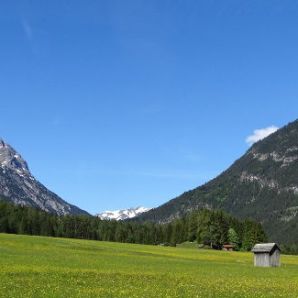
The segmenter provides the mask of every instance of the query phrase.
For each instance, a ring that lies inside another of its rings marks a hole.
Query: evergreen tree
[[[234,229],[233,228],[229,228],[228,233],[228,242],[234,245],[234,249],[237,250],[239,250],[239,239],[238,235]]]

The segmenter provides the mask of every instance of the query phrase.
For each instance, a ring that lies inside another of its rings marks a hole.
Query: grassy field
[[[274,297],[298,297],[298,257],[292,256],[282,256],[282,268],[254,268],[252,264],[252,257],[251,253],[213,251],[188,248],[174,248],[101,242],[81,240],[23,236],[0,234],[0,297],[128,297]]]

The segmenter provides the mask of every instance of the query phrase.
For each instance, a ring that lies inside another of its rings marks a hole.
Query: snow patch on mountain
[[[101,219],[104,220],[123,220],[136,217],[138,215],[145,212],[149,211],[151,208],[142,207],[140,206],[141,207],[132,208],[121,210],[109,211],[105,211],[96,215],[97,216]]]

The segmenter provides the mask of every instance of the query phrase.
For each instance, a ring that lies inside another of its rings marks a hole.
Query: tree
[[[188,229],[188,236],[187,234],[188,241],[194,242],[197,237],[198,223],[198,216],[197,212],[193,212],[187,217]]]
[[[235,250],[239,250],[239,239],[238,235],[234,229],[233,228],[229,228],[228,233],[228,239],[229,243],[233,244],[235,246],[234,248]]]
[[[247,251],[251,250],[256,243],[261,242],[266,242],[267,238],[263,229],[261,225],[251,220],[245,220],[244,223],[244,230],[242,244],[242,249]]]

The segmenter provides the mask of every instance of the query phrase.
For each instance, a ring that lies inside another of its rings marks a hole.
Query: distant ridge
[[[96,215],[97,216],[101,219],[104,220],[123,220],[132,218],[145,212],[150,210],[150,208],[142,207],[135,207],[137,208],[132,208],[120,210],[110,211],[105,211]]]
[[[143,221],[148,220],[158,222],[166,222],[179,217],[195,209],[202,208],[208,208],[212,209],[217,208],[225,210],[235,216],[241,218],[250,217],[257,220],[262,223],[271,240],[287,243],[292,243],[297,242],[298,228],[298,119],[280,129],[266,138],[256,143],[239,159],[234,162],[232,166],[217,177],[209,182],[199,187],[184,193],[180,196],[158,207],[140,215],[137,219]]]
[[[6,201],[9,201],[15,204],[19,204],[38,208],[58,215],[77,214],[83,214],[88,215],[88,213],[75,206],[68,203],[62,199],[57,195],[49,190],[47,188],[34,178],[30,171],[26,161],[22,158],[20,154],[13,149],[10,145],[4,142],[4,140],[0,139],[0,197],[4,197]]]

